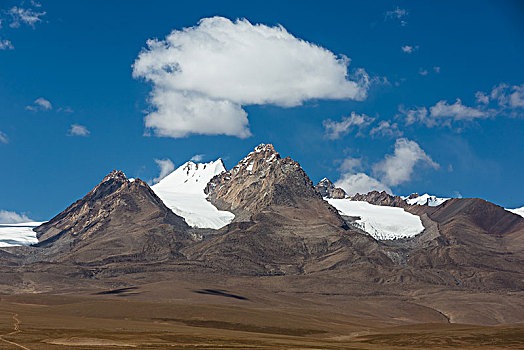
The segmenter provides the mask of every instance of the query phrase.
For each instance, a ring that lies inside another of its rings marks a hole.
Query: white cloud
[[[407,110],[403,105],[399,106],[399,113],[396,117],[403,118],[407,125],[413,124],[418,122],[430,127],[441,125],[446,125],[451,126],[451,122],[464,121],[471,121],[481,119],[492,118],[500,116],[519,117],[524,117],[524,84],[511,86],[505,83],[501,83],[493,88],[489,93],[478,91],[475,94],[475,106],[465,106],[458,97],[453,105],[444,100],[438,101],[435,105],[428,108],[424,107],[414,107]]]
[[[394,153],[385,155],[383,160],[373,165],[372,168],[375,176],[372,177],[363,172],[356,172],[362,168],[360,159],[350,158],[345,159],[340,168],[341,172],[341,176],[335,183],[336,186],[344,189],[349,196],[351,196],[357,193],[364,194],[374,190],[379,191],[385,191],[391,194],[392,192],[391,187],[406,182],[410,180],[415,168],[418,164],[425,165],[435,169],[440,166],[432,160],[430,156],[425,153],[416,142],[403,138],[396,140]]]
[[[70,136],[87,136],[91,133],[90,132],[85,126],[77,124],[72,124],[68,134]]]
[[[371,191],[375,190],[380,192],[385,191],[391,194],[392,192],[390,188],[382,183],[378,180],[369,176],[364,173],[360,173],[354,174],[346,173],[341,175],[341,178],[335,182],[335,186],[344,189],[344,190],[348,196],[352,196],[358,193],[365,194]]]
[[[74,112],[72,108],[67,106],[65,107],[60,107],[56,110],[59,112],[69,113],[73,113]]]
[[[435,105],[430,107],[429,110],[425,107],[415,107],[411,109],[407,109],[402,106],[399,106],[400,115],[404,118],[406,125],[417,123],[422,123],[429,127],[432,127],[440,125],[446,125],[451,126],[451,121],[469,121],[481,118],[486,118],[489,116],[488,112],[479,108],[476,108],[463,105],[461,100],[458,98],[454,104],[450,104],[444,100],[439,101]]]
[[[18,28],[21,23],[29,25],[34,28],[36,23],[40,22],[43,20],[39,17],[43,17],[46,13],[45,11],[41,12],[36,12],[29,8],[23,8],[15,6],[8,10],[7,14],[11,16],[11,20],[10,27],[14,28]]]
[[[42,97],[40,97],[34,101],[35,104],[39,106],[43,109],[45,110],[49,110],[52,109],[52,105],[50,101]]]
[[[271,27],[261,24],[254,25],[244,19],[233,22],[223,17],[203,18],[196,26],[174,31],[163,40],[151,39],[135,61],[133,68],[133,76],[151,82],[153,87],[149,102],[155,110],[145,117],[146,126],[153,129],[158,136],[182,137],[192,134],[222,134],[243,137],[250,136],[247,114],[241,106],[269,104],[285,107],[293,107],[312,99],[348,99],[361,100],[366,98],[370,82],[369,76],[362,70],[357,70],[353,77],[348,74],[349,59],[344,56],[338,57],[327,49],[294,37],[281,26]]]
[[[406,19],[409,14],[407,10],[397,7],[396,9],[389,11],[386,12],[385,16],[385,20],[391,19],[395,19],[398,20],[402,27],[407,25],[407,23]]]
[[[361,159],[349,157],[345,159],[344,159],[341,164],[339,168],[342,172],[349,173],[353,173],[360,169],[362,167],[362,163]]]
[[[499,107],[506,109],[511,109],[524,108],[524,84],[511,86],[507,84],[501,83],[493,88],[490,94],[488,95],[481,92],[477,92],[476,95],[481,95],[484,97],[485,103],[494,102],[498,103]]]
[[[487,113],[476,108],[470,107],[463,105],[460,99],[457,99],[454,104],[448,104],[448,102],[443,100],[438,102],[435,106],[430,107],[430,117],[435,118],[448,117],[455,120],[471,120],[477,118],[487,118]]]
[[[153,91],[150,102],[155,106],[156,110],[148,114],[145,119],[145,126],[155,130],[156,135],[160,136],[178,138],[187,136],[191,134],[201,134],[212,135],[221,134],[243,138],[251,136],[247,114],[240,105],[227,100],[214,100],[195,93],[172,91]]]
[[[524,108],[524,85],[519,85],[521,86],[513,86],[513,91],[509,97],[510,101],[510,106],[514,108],[515,108],[519,107]]]
[[[416,142],[403,138],[401,138],[396,140],[394,153],[385,156],[384,160],[374,165],[373,168],[374,173],[378,175],[382,182],[390,186],[395,186],[405,182],[409,181],[414,170],[415,165],[419,163],[436,169],[440,166],[430,158],[431,157],[424,152]]]
[[[9,142],[8,136],[4,133],[1,130],[0,133],[0,142],[6,144]]]
[[[12,211],[0,210],[0,223],[5,224],[12,224],[28,222],[34,221],[23,214],[19,214],[15,212]]]
[[[174,170],[174,166],[173,162],[169,159],[157,159],[153,160],[155,161],[160,169],[160,173],[157,177],[152,180],[152,183],[155,184],[157,183],[172,172]]]
[[[197,154],[193,156],[190,160],[194,162],[201,162],[204,158],[205,155],[203,154]]]
[[[490,102],[490,98],[489,95],[485,94],[484,92],[478,91],[475,95],[477,104],[487,104]]]
[[[10,41],[6,39],[0,39],[0,50],[5,50],[9,49],[10,50],[14,49],[13,45],[12,45],[11,41]]]
[[[431,119],[428,118],[428,111],[426,107],[415,107],[407,110],[404,106],[400,105],[399,110],[400,114],[397,116],[403,117],[406,125],[410,125],[419,122],[427,125],[428,126],[434,126],[435,122]]]
[[[53,108],[51,102],[48,100],[42,97],[40,97],[35,100],[33,105],[30,105],[26,106],[26,109],[32,111],[43,110],[47,111],[52,109]]]
[[[386,137],[384,136],[395,137],[402,136],[402,131],[400,131],[397,123],[393,123],[390,121],[380,121],[378,126],[375,127],[371,129],[370,134],[372,136],[381,136]]]
[[[418,50],[419,46],[417,45],[415,46],[405,45],[401,47],[401,49],[404,53],[408,53],[409,54],[413,53],[413,52]]]
[[[354,127],[358,127],[360,129],[367,127],[375,119],[364,114],[357,114],[353,111],[349,117],[343,117],[341,121],[337,122],[330,119],[323,121],[323,125],[325,129],[326,136],[331,139],[337,139],[344,135],[349,133]]]
[[[441,68],[440,66],[439,66],[434,66],[433,68],[434,72],[438,74],[439,72],[440,74]]]
[[[419,70],[419,74],[423,76],[427,76],[428,75],[428,71],[426,69],[420,68]]]

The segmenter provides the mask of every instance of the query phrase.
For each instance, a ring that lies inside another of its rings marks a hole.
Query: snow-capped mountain
[[[326,199],[329,203],[337,209],[342,215],[356,217],[360,217],[355,222],[358,227],[376,239],[383,240],[412,237],[422,232],[424,228],[419,217],[407,212],[403,209],[398,207],[375,205],[362,201],[355,201],[347,198],[345,199]]]
[[[401,198],[405,200],[409,205],[420,205],[437,206],[441,204],[450,199],[451,198],[440,198],[433,195],[426,194],[420,195],[416,193],[414,193],[409,196],[402,196]]]
[[[520,207],[522,208],[509,209],[505,209],[513,213],[521,216],[524,217],[524,207]]]
[[[156,194],[160,197],[166,206],[176,214],[184,218],[189,225],[193,227],[218,229],[230,223],[235,218],[233,213],[226,211],[220,211],[207,200],[204,189],[208,183],[213,177],[226,171],[225,167],[221,159],[207,163],[196,163],[189,161],[184,164],[168,175],[159,182],[151,187]]]
[[[42,222],[26,222],[28,223],[4,224],[0,224],[0,247],[27,246],[38,243],[38,240],[36,236],[36,232],[32,230],[42,224]]]

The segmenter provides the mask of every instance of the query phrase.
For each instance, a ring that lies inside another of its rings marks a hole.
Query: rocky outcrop
[[[315,184],[315,188],[321,195],[324,198],[342,199],[346,197],[346,192],[341,188],[337,188],[329,179],[325,178],[324,177],[316,186]]]
[[[350,200],[359,201],[365,201],[371,204],[377,205],[397,207],[405,208],[405,207],[409,206],[405,201],[405,200],[398,196],[394,196],[389,194],[384,191],[380,192],[376,191],[372,191],[366,194],[357,194],[351,197]]]
[[[281,207],[291,208],[299,210],[318,210],[315,216],[319,216],[331,223],[342,226],[343,222],[336,210],[323,200],[321,196],[315,189],[311,180],[298,163],[289,157],[282,159],[271,144],[262,144],[257,147],[229,171],[220,174],[211,179],[205,190],[209,200],[222,209],[231,211],[238,215],[235,221],[248,221],[253,216],[265,210],[275,209]]]
[[[109,174],[89,193],[49,221],[35,229],[41,247],[45,247],[45,253],[50,260],[72,260],[76,262],[91,263],[128,260],[158,260],[179,256],[179,248],[192,241],[187,222],[167,208],[146,183],[139,179],[130,182],[123,173],[115,170]]]

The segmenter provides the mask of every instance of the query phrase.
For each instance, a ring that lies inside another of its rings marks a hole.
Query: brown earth
[[[328,295],[307,291],[299,292],[285,291],[287,282],[278,277],[269,277],[264,281],[251,278],[236,279],[215,283],[192,279],[184,280],[179,276],[175,280],[119,289],[86,290],[72,294],[27,294],[2,296],[0,300],[0,332],[9,343],[4,343],[0,348],[17,349],[13,343],[29,349],[66,349],[138,348],[143,349],[176,348],[216,349],[221,348],[308,349],[453,348],[484,348],[499,349],[524,347],[524,324],[485,326],[462,323],[449,323],[449,317],[459,320],[467,314],[469,307],[458,293],[439,292],[435,295],[421,295],[419,303],[392,296],[354,296],[346,294]],[[467,300],[471,301],[476,298],[484,304],[499,304],[501,300],[496,294],[468,295]],[[456,299],[456,307],[447,314],[438,309],[442,299]],[[522,306],[522,295],[517,295],[506,301]],[[20,332],[13,334],[15,313],[18,317]],[[487,309],[486,316],[494,311]]]

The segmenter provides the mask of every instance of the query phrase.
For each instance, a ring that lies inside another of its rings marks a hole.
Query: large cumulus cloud
[[[247,114],[241,106],[269,104],[285,107],[297,106],[310,99],[365,99],[369,85],[369,77],[361,68],[350,75],[348,71],[349,59],[344,56],[338,56],[322,47],[295,37],[281,26],[272,27],[261,24],[252,24],[244,19],[233,21],[221,17],[203,18],[196,26],[171,32],[164,40],[150,39],[133,65],[133,76],[152,83],[152,91],[149,101],[153,109],[146,117],[145,122],[158,136],[182,137],[192,134],[221,134],[245,137],[250,135]]]

